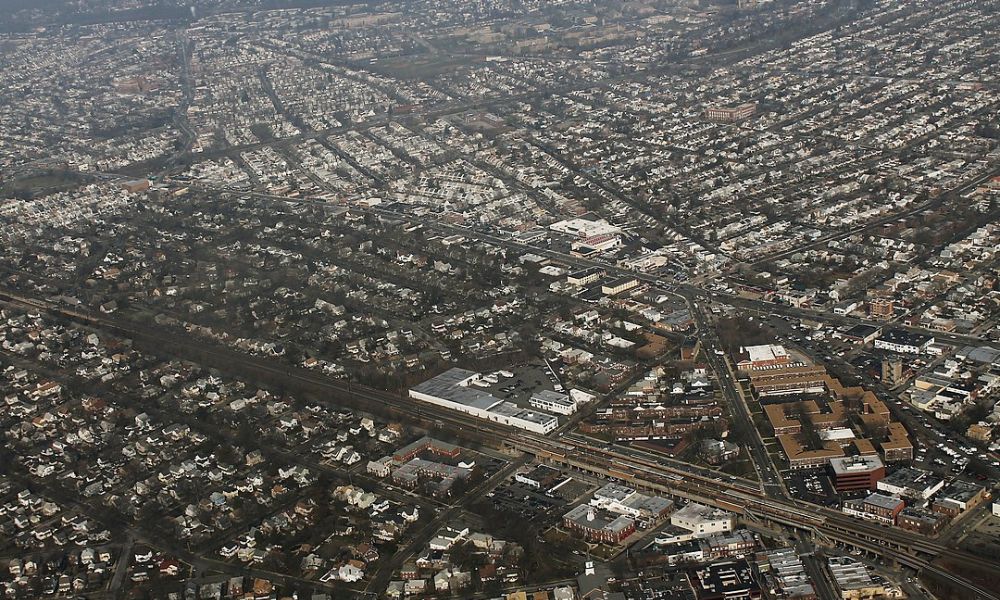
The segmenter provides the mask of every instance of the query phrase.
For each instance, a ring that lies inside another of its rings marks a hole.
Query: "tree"
[[[817,428],[813,420],[812,415],[808,413],[804,413],[800,418],[801,430],[801,434],[808,448],[815,449],[822,448],[823,444]]]

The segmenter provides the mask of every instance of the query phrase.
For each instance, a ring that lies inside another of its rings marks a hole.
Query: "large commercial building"
[[[834,478],[834,485],[838,492],[865,490],[871,490],[876,489],[878,481],[885,477],[885,466],[877,455],[868,456],[856,456],[830,459],[830,465]]]
[[[558,425],[558,418],[552,415],[523,408],[478,389],[470,388],[471,383],[480,379],[480,374],[472,371],[456,368],[452,368],[440,375],[411,388],[409,394],[411,398],[452,409],[484,419],[543,434],[553,431]]]
[[[749,375],[752,388],[758,398],[763,402],[772,398],[787,395],[816,394],[824,392],[831,378],[823,366],[788,366],[783,368],[775,368],[768,370],[759,369],[750,371]],[[742,360],[738,367],[745,369]]]
[[[622,245],[622,240],[621,236],[613,234],[599,234],[574,241],[571,245],[571,253],[578,256],[590,256],[616,248]]]
[[[650,496],[640,493],[634,489],[613,483],[609,483],[595,492],[590,502],[592,506],[614,513],[639,518],[654,520],[665,515],[672,506],[672,502],[657,496]]]
[[[555,222],[548,226],[550,230],[582,238],[592,237],[599,235],[613,235],[622,233],[622,229],[618,226],[614,225],[603,219],[593,220],[577,218]]]
[[[622,277],[602,285],[602,293],[611,296],[617,295],[634,288],[639,285],[639,281],[634,277]]]
[[[532,394],[529,400],[529,404],[533,407],[547,412],[565,415],[570,415],[577,411],[577,404],[568,395],[548,390],[542,390]]]
[[[750,566],[746,560],[734,561],[710,564],[686,571],[688,581],[698,600],[756,600],[762,597],[762,591],[754,568]]]
[[[737,361],[737,367],[742,371],[751,371],[791,365],[792,358],[782,345],[767,344],[762,345],[749,346],[742,348]]]
[[[881,349],[897,353],[918,354],[925,352],[930,345],[935,341],[933,337],[921,334],[908,332],[903,330],[895,329],[885,332],[875,340],[874,345],[875,349]]]
[[[636,531],[636,521],[629,516],[612,514],[588,505],[579,505],[564,515],[563,524],[566,528],[579,534],[587,540],[610,544],[617,544]]]
[[[864,519],[887,524],[895,524],[898,516],[905,507],[905,503],[899,498],[878,493],[874,493],[861,500],[848,500],[843,503],[842,509],[844,513]]]
[[[955,517],[979,505],[988,499],[989,495],[985,487],[972,483],[959,480],[955,480],[942,489],[932,504],[933,511],[950,517]]]
[[[931,472],[912,468],[905,467],[899,469],[877,482],[877,489],[892,495],[910,499],[922,503],[926,501],[944,486],[944,480]]]
[[[735,525],[735,518],[732,513],[719,509],[692,502],[671,514],[670,521],[672,525],[689,530],[699,537],[703,537],[715,533],[732,531]]]
[[[883,328],[864,324],[858,324],[853,327],[843,334],[842,338],[846,341],[862,344],[866,344],[871,343],[882,334]]]
[[[840,596],[844,600],[857,600],[865,598],[875,598],[882,597],[885,592],[884,586],[875,582],[864,564],[849,557],[837,557],[828,558],[828,567]]]
[[[798,552],[794,548],[788,547],[760,553],[757,557],[758,570],[767,580],[771,581],[775,592],[774,597],[779,598],[799,600],[812,600],[817,597],[816,591],[805,570]]]
[[[737,106],[710,106],[706,108],[705,113],[706,118],[712,121],[726,123],[731,123],[741,121],[747,119],[755,114],[757,107],[756,103],[745,103]]]

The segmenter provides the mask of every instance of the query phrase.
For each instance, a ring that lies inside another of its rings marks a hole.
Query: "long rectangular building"
[[[409,394],[411,398],[455,410],[484,419],[543,434],[553,431],[558,425],[558,418],[552,415],[522,408],[510,402],[498,398],[487,392],[469,387],[471,383],[478,380],[482,375],[473,371],[457,368],[453,368],[410,389]]]

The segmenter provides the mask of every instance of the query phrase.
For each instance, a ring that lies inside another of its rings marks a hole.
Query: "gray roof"
[[[935,486],[941,479],[929,471],[907,467],[903,467],[883,478],[882,482],[888,485],[899,487],[918,489],[924,489]]]
[[[543,401],[556,403],[559,404],[572,404],[572,402],[569,398],[568,395],[549,390],[543,390],[545,389],[533,392],[532,397]]]
[[[983,364],[993,363],[1000,360],[1000,350],[984,346],[977,347],[966,347],[956,354],[960,355],[964,355],[967,360],[978,363]]]
[[[855,456],[840,458],[834,458],[830,460],[830,464],[836,475],[844,475],[856,472],[864,472],[874,470],[884,465],[878,456],[872,455],[870,456]]]
[[[876,506],[883,509],[892,510],[898,507],[903,501],[899,498],[878,493],[873,493],[864,499],[865,504]]]
[[[476,372],[458,368],[453,368],[433,378],[411,388],[411,392],[417,392],[477,409],[545,426],[558,423],[558,417],[519,407],[515,404],[498,398],[487,392],[466,385],[469,380],[478,376]]]
[[[502,400],[487,392],[462,385],[468,380],[479,375],[475,372],[458,368],[452,368],[437,376],[413,387],[413,391],[433,396],[487,411]]]

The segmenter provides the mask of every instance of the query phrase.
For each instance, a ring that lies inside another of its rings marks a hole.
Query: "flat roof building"
[[[885,332],[874,341],[874,348],[900,353],[919,354],[925,351],[930,345],[934,343],[934,338],[925,334],[913,333],[898,329],[893,329]]]
[[[757,540],[753,533],[745,529],[738,529],[731,532],[714,533],[700,540],[701,544],[705,550],[705,555],[715,558],[728,558],[741,557],[751,553],[756,549]]]
[[[579,218],[573,218],[556,222],[548,226],[550,230],[582,238],[592,237],[598,235],[605,235],[618,234],[622,232],[621,228],[611,224],[607,221],[603,219],[594,220]]]
[[[614,513],[628,515],[636,518],[655,519],[665,515],[672,506],[672,502],[660,497],[643,494],[634,489],[614,483],[609,483],[595,492],[590,504]]]
[[[558,469],[544,465],[538,465],[529,472],[515,474],[515,481],[535,489],[541,489],[546,488],[554,483],[559,477],[561,473]]]
[[[568,395],[548,390],[541,390],[532,394],[529,400],[529,404],[533,407],[547,412],[565,415],[570,415],[577,411],[577,405]]]
[[[933,503],[932,508],[935,512],[951,517],[957,516],[967,510],[974,508],[986,500],[988,496],[986,488],[976,484],[959,480],[954,480],[942,489]]]
[[[946,516],[929,510],[917,507],[905,507],[897,517],[897,524],[900,528],[921,533],[925,535],[933,535],[939,532],[949,520]]]
[[[798,552],[793,548],[787,547],[764,552],[757,555],[757,562],[759,571],[774,582],[778,598],[801,600],[811,600],[817,597],[815,589],[807,575]]]
[[[410,389],[409,394],[411,398],[452,409],[484,419],[542,434],[551,433],[558,425],[558,417],[523,408],[512,403],[498,398],[487,392],[469,387],[471,383],[481,377],[480,373],[458,368],[453,368]]]
[[[857,324],[843,334],[843,339],[853,342],[864,344],[871,343],[883,333],[881,327],[864,324]]]
[[[904,501],[897,497],[878,493],[873,493],[862,500],[848,500],[843,503],[842,511],[847,514],[865,519],[888,524],[895,524],[898,515],[905,507]]]
[[[461,452],[460,446],[425,436],[414,442],[396,450],[393,454],[393,460],[400,463],[405,462],[415,457],[422,452],[427,451],[439,456],[443,456],[451,458],[455,458],[459,456]]]
[[[887,475],[877,483],[877,489],[889,494],[920,501],[926,501],[944,486],[944,480],[929,471],[907,467],[903,467]]]
[[[605,275],[605,269],[598,267],[589,267],[584,269],[572,272],[567,275],[567,283],[577,286],[582,286],[597,282],[600,279]]]
[[[688,581],[698,600],[756,600],[762,597],[762,592],[758,581],[753,569],[745,559],[720,563],[714,563],[687,571]]]
[[[865,565],[851,558],[838,556],[828,558],[828,566],[836,587],[840,591],[842,600],[853,600],[861,598],[873,598],[881,596],[884,591],[884,587],[873,580]]]
[[[752,388],[755,393],[763,402],[765,397],[769,397],[796,394],[817,394],[825,391],[831,379],[823,366],[806,366],[782,365],[778,368],[773,367],[767,368],[761,367],[755,369],[752,364],[740,362],[739,368],[743,370],[750,370],[749,374]]]
[[[686,529],[692,532],[698,537],[702,537],[719,532],[731,531],[735,525],[735,516],[728,511],[692,502],[671,514],[670,521],[672,525]]]
[[[885,468],[880,458],[876,454],[866,456],[855,456],[830,459],[830,465],[834,478],[834,485],[838,492],[864,490],[871,490],[877,488],[877,482],[885,476]]]
[[[735,106],[720,106],[716,105],[710,106],[705,109],[705,117],[711,121],[725,123],[732,123],[744,120],[754,115],[757,109],[756,103],[745,103]]]
[[[768,344],[761,345],[747,346],[742,348],[737,361],[737,366],[740,370],[748,371],[790,364],[792,362],[791,357],[782,345]]]
[[[640,284],[638,278],[626,276],[627,277],[622,277],[602,285],[602,293],[610,296],[617,295],[634,288]]]

